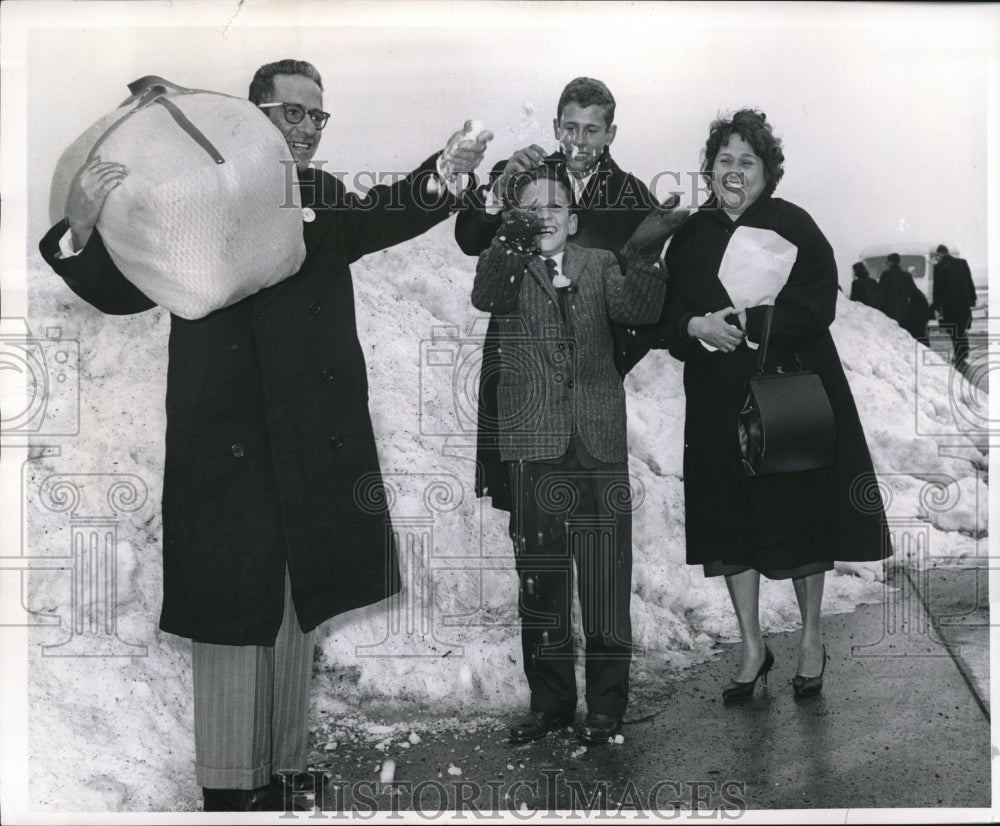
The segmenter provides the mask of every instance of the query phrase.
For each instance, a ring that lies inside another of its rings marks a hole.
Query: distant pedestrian
[[[899,253],[892,253],[886,257],[887,268],[880,276],[878,286],[877,308],[894,320],[917,340],[927,344],[926,324],[932,315],[925,295],[916,285],[911,274],[900,266],[901,259]]]
[[[966,260],[951,256],[947,247],[942,244],[936,248],[937,259],[933,273],[932,303],[943,328],[952,338],[956,365],[961,365],[967,358],[969,346],[967,333],[971,322],[971,308],[976,305],[977,297],[970,270]]]
[[[851,288],[850,299],[874,308],[877,307],[878,291],[878,282],[871,278],[870,273],[862,262],[858,262],[853,265],[854,277]]]

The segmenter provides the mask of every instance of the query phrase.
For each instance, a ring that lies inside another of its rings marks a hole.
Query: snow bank
[[[167,315],[159,310],[124,318],[103,316],[78,301],[36,255],[30,262],[32,333],[58,325],[64,339],[80,340],[80,435],[38,441],[59,448],[24,463],[24,536],[27,552],[64,568],[31,572],[26,607],[62,622],[33,629],[30,640],[31,798],[40,810],[195,809],[198,791],[194,785],[189,643],[157,632],[160,586],[160,519]],[[369,257],[354,267],[359,331],[369,364],[372,415],[402,551],[405,591],[393,601],[335,618],[320,629],[313,711],[344,721],[345,709],[383,709],[387,714],[490,715],[525,706],[528,695],[521,670],[512,554],[506,536],[506,516],[472,495],[477,351],[485,325],[468,302],[475,262],[456,249],[449,221],[419,239]],[[871,445],[890,519],[896,527],[928,537],[924,550],[899,553],[893,564],[927,565],[974,555],[986,529],[985,458],[974,442],[984,400],[959,381],[938,356],[920,347],[884,315],[841,299],[833,330]],[[677,669],[710,656],[715,642],[739,636],[723,583],[685,565],[681,465],[683,405],[680,364],[655,351],[628,377],[630,461],[636,504],[632,619],[637,646]],[[114,611],[121,656],[67,656],[66,639],[95,640],[95,632],[72,634],[71,615],[94,605],[100,595],[72,593],[67,558],[84,517],[99,517],[117,552],[117,591]],[[824,611],[843,611],[883,598],[882,564],[849,566],[828,578]],[[82,501],[70,509],[52,497],[56,476],[106,489],[116,480],[132,485],[132,499],[109,512],[105,502]],[[765,632],[794,629],[799,615],[790,586],[763,582],[760,615]],[[404,721],[379,738],[406,739],[414,730]],[[345,731],[324,730],[324,744],[335,744]],[[635,674],[656,680],[656,670],[642,667]]]

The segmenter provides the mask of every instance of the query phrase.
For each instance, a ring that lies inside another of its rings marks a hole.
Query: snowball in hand
[[[486,129],[485,124],[479,120],[471,120],[467,122],[467,128],[465,128],[458,142],[461,145],[469,146],[477,140],[482,140],[483,144],[489,142],[493,137],[493,133]]]
[[[482,121],[476,120],[467,120],[461,133],[455,133],[442,153],[439,172],[448,180],[454,180],[459,171],[456,167],[454,157],[455,149],[471,150],[478,141],[484,145],[493,139],[493,133],[486,129]]]

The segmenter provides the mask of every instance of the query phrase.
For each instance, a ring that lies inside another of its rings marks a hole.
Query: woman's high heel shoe
[[[763,684],[767,686],[767,675],[774,663],[774,656],[769,647],[765,645],[765,654],[763,663],[752,681],[746,682],[732,681],[723,689],[723,700],[728,702],[748,699],[753,696],[757,680],[763,677]]]
[[[826,663],[829,658],[824,644],[823,649],[823,661],[821,671],[818,676],[811,677],[807,677],[800,675],[793,676],[792,685],[795,696],[801,697],[819,694],[822,690]]]

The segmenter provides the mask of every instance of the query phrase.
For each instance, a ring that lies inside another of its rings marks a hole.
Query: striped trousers
[[[274,646],[233,646],[192,642],[196,771],[198,785],[209,788],[254,789],[268,784],[272,775],[284,770],[306,771],[307,764],[309,699],[315,631],[304,633],[298,622],[291,596],[290,583],[286,572],[283,619]]]

